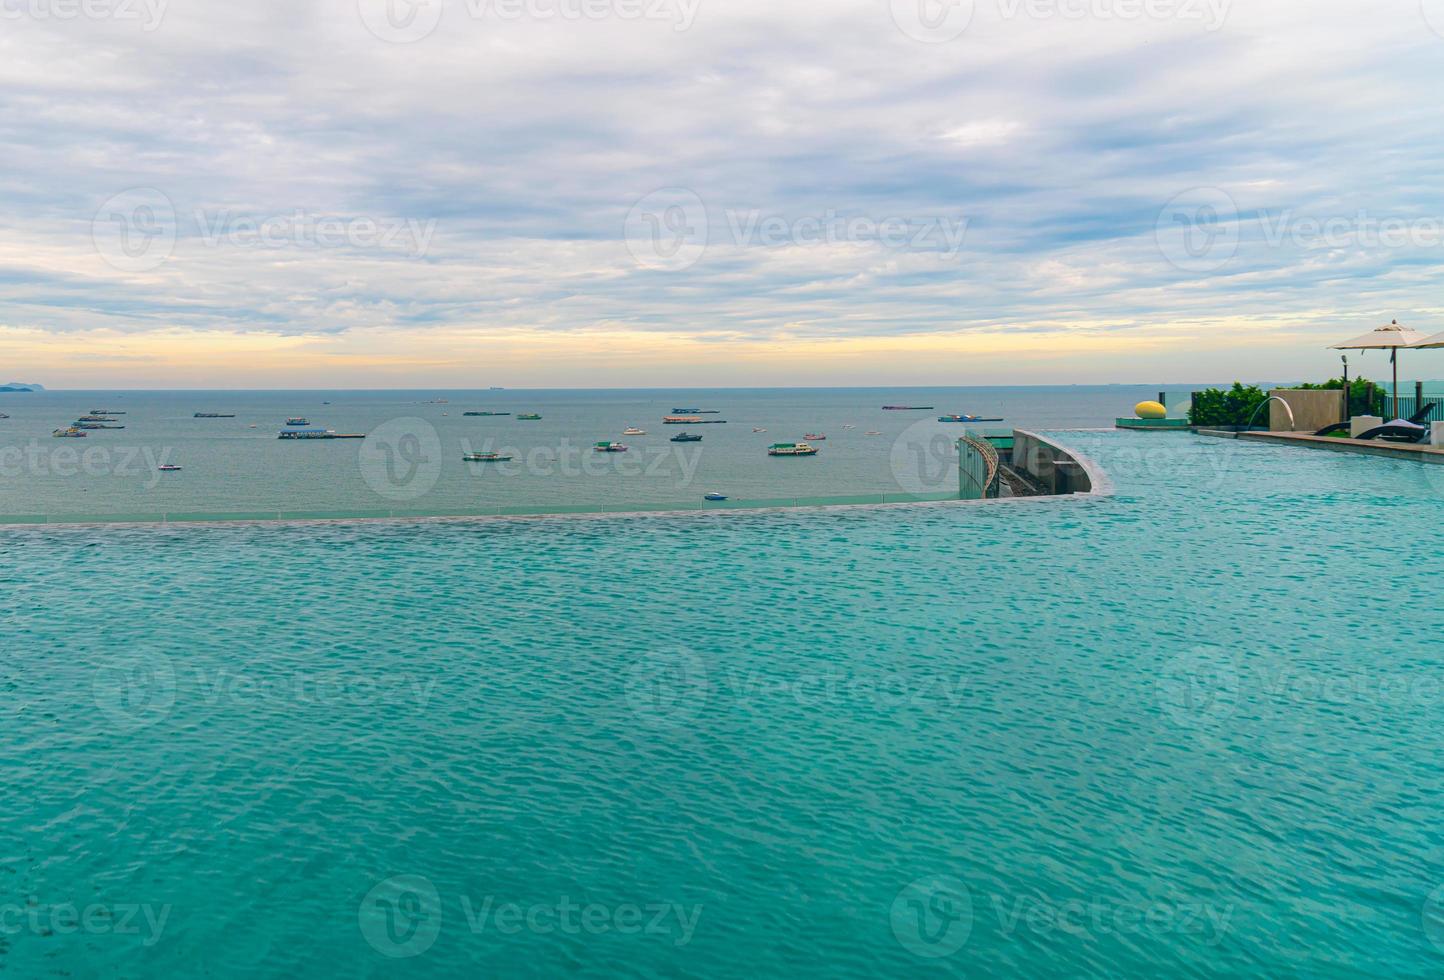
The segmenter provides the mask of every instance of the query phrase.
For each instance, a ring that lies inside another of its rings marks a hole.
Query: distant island
[[[38,384],[29,384],[18,382],[8,382],[10,383],[0,384],[0,393],[15,392],[36,392],[45,390],[43,386]]]

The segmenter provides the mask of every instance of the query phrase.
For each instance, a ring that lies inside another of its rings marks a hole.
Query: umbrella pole
[[[1398,405],[1398,378],[1397,355],[1398,348],[1395,348],[1391,351],[1393,364],[1393,409],[1392,413],[1395,418],[1399,418]]]

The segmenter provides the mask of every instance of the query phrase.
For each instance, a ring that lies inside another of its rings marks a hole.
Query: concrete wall
[[[1088,467],[1074,458],[1070,453],[1034,433],[1015,429],[1013,435],[1014,442],[1012,451],[1011,464],[1014,469],[1026,473],[1048,490],[1058,494],[1091,492],[1094,487],[1093,475]]]
[[[1292,410],[1294,419],[1293,431],[1310,433],[1344,420],[1345,395],[1344,391],[1284,389],[1273,389],[1268,394],[1284,399]],[[1278,402],[1270,402],[1269,407],[1269,431],[1290,431],[1289,416]]]

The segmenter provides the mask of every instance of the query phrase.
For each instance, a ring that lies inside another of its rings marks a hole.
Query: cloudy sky
[[[1323,377],[1338,367],[1326,345],[1391,319],[1444,332],[1443,114],[1444,0],[553,0],[0,0],[0,377],[66,387],[396,387],[1173,382]],[[1414,355],[1426,377],[1444,377],[1443,353]],[[1361,363],[1382,377],[1382,356]]]

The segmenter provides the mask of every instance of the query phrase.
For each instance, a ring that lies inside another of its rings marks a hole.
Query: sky
[[[1328,345],[1394,319],[1429,333],[1444,331],[1444,185],[1437,176],[1444,153],[1444,0],[315,0],[0,0],[0,378],[63,388],[863,385],[1018,384],[1324,379],[1340,367]],[[1408,354],[1404,373],[1444,378],[1444,351]],[[1351,372],[1386,376],[1385,355],[1351,355]]]

